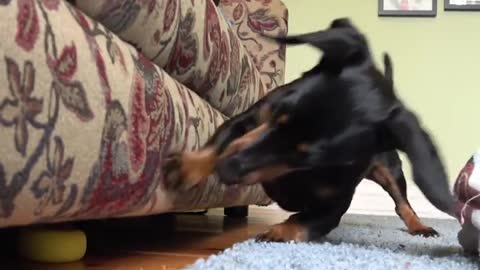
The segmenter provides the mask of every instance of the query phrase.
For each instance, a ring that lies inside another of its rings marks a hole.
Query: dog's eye
[[[311,146],[308,144],[305,143],[301,143],[297,145],[297,151],[301,153],[308,153],[310,150]]]
[[[287,124],[289,120],[289,116],[287,114],[283,114],[281,115],[276,119],[276,123],[282,125],[286,124],[286,122]]]
[[[267,104],[264,104],[260,109],[258,115],[258,119],[260,123],[262,123],[269,122],[272,116],[271,106]]]

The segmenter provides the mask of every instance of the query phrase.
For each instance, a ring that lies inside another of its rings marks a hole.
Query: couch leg
[[[248,216],[248,206],[239,206],[235,207],[224,208],[224,213],[227,217],[238,218],[244,218]]]

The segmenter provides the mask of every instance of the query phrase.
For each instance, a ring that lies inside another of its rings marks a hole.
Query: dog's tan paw
[[[408,232],[412,235],[418,236],[422,236],[427,238],[432,237],[437,237],[440,235],[436,230],[431,227],[422,227],[417,229],[411,230]]]
[[[164,183],[164,187],[168,190],[188,190],[204,182],[213,171],[214,165],[215,167],[216,156],[212,150],[205,149],[197,152],[187,152],[170,154],[167,158],[163,166],[164,176],[165,176]]]
[[[165,175],[163,184],[166,190],[176,190],[183,189],[182,186],[184,186],[183,180],[182,169],[182,163],[181,154],[177,153],[169,155],[165,161],[163,165],[164,177]]]
[[[272,242],[292,242],[290,241],[299,242],[304,242],[308,241],[308,234],[306,229],[300,225],[295,223],[282,223],[273,226],[267,231],[258,235],[256,238],[257,241]]]

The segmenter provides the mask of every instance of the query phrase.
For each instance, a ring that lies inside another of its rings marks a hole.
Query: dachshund
[[[292,45],[307,44],[321,50],[322,54],[318,64],[304,73],[297,79],[270,92],[244,112],[226,121],[199,151],[171,153],[164,164],[165,179],[164,184],[167,189],[189,189],[201,183],[210,175],[215,173],[223,184],[261,184],[268,196],[282,208],[293,213],[285,222],[273,226],[267,231],[259,235],[258,239],[268,241],[311,241],[324,236],[339,225],[340,220],[349,208],[357,185],[366,178],[378,183],[393,199],[396,212],[404,222],[410,234],[427,237],[439,235],[434,229],[423,224],[408,202],[406,182],[397,150],[405,153],[412,167],[414,181],[429,201],[439,210],[452,215],[454,199],[449,188],[446,172],[436,146],[428,133],[422,126],[418,117],[395,95],[392,63],[388,54],[384,54],[384,74],[375,66],[366,38],[348,18],[334,19],[327,30],[285,37],[265,37],[281,44]]]

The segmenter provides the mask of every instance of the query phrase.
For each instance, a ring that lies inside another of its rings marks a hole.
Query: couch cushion
[[[260,77],[260,73],[234,31],[227,24],[220,14],[212,0],[200,1],[181,0],[149,1],[115,0],[83,0],[76,3],[77,7],[103,24],[123,39],[135,45],[135,47],[174,78],[196,92],[216,108],[228,116],[237,114],[245,110],[265,93],[265,86]]]
[[[284,83],[285,59],[286,47],[269,41],[262,38],[261,34],[267,34],[273,36],[281,35],[286,35],[288,30],[288,10],[281,0],[266,0],[256,1],[234,0],[222,0],[220,4],[220,8],[226,19],[234,30],[243,45],[246,49],[260,73],[262,79],[268,91]]]

